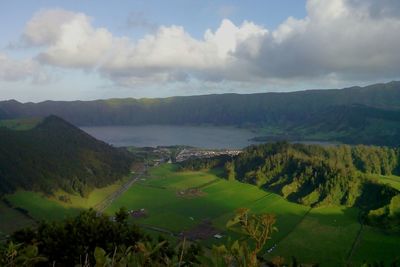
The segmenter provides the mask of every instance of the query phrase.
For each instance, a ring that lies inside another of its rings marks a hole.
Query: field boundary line
[[[202,189],[207,187],[211,185],[220,181],[221,179],[222,178],[218,178],[214,179],[208,182],[195,187],[192,188],[194,189]]]
[[[311,206],[305,213],[293,227],[279,240],[275,243],[277,245],[287,238],[288,238],[289,235],[300,225],[313,209]]]
[[[266,193],[264,196],[263,196],[254,200],[252,200],[241,206],[248,206],[257,202],[263,199],[272,195],[273,193],[271,192]],[[225,212],[218,216],[213,219],[213,221],[217,220],[217,219],[222,217],[235,211],[235,209]]]
[[[360,210],[358,217],[358,221],[360,225],[360,227],[355,238],[354,239],[349,251],[348,251],[346,259],[346,263],[347,265],[353,256],[356,249],[360,242],[362,232],[364,228],[364,223],[362,219],[362,213]]]

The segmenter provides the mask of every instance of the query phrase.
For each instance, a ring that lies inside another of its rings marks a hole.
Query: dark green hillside
[[[277,192],[290,200],[309,205],[336,204],[354,206],[361,206],[367,209],[373,209],[388,204],[391,198],[398,193],[395,189],[366,178],[365,174],[386,175],[398,174],[399,168],[399,150],[382,147],[354,146],[336,146],[326,147],[311,145],[280,143],[276,143],[250,147],[232,161],[236,179],[255,184]]]
[[[266,132],[266,140],[274,140],[282,138],[311,140],[333,140],[353,144],[357,143],[396,146],[400,145],[400,82],[392,82],[384,84],[377,84],[365,87],[354,87],[342,89],[322,90],[313,90],[285,93],[265,93],[241,95],[237,94],[230,94],[174,97],[158,99],[116,99],[89,101],[47,101],[39,103],[20,103],[14,100],[0,102],[0,118],[7,119],[30,117],[41,117],[54,114],[80,126],[101,125],[128,125],[161,124],[180,125],[189,124],[194,125],[199,124],[230,125],[263,129],[273,128],[279,130],[272,133]]]
[[[55,116],[49,116],[31,130],[16,131],[0,126],[0,192],[11,192],[18,188],[29,190],[38,190],[49,193],[56,189],[62,188],[68,192],[75,192],[84,195],[95,187],[104,186],[111,183],[129,173],[130,165],[133,160],[131,154],[124,150],[115,148],[103,142],[97,140],[65,121]]]
[[[314,114],[305,122],[300,122],[295,125],[286,128],[287,132],[297,135],[298,139],[334,140],[349,144],[383,145],[390,146],[400,146],[400,110],[386,110],[360,105],[352,105],[350,106],[334,106],[326,108],[326,110]]]

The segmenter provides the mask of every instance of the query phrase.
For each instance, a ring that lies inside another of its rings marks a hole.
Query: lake
[[[147,125],[145,126],[101,126],[81,127],[81,129],[98,139],[118,147],[123,146],[152,147],[161,146],[184,145],[202,148],[212,148],[221,149],[225,148],[234,149],[238,149],[243,148],[255,142],[249,141],[249,139],[256,137],[257,133],[244,129],[232,127],[198,126],[181,126],[159,125]]]

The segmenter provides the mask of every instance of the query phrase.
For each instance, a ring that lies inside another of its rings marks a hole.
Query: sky
[[[15,99],[22,102],[52,100],[83,100],[131,97],[160,97],[220,93],[243,93],[289,91],[309,89],[338,88],[399,80],[400,58],[400,0],[251,0],[247,1],[173,0],[166,1],[144,0],[121,0],[117,1],[87,0],[5,0],[0,2],[0,88],[0,100]]]

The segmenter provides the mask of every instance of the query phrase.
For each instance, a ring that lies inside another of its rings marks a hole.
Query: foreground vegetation
[[[257,215],[252,213],[247,209],[239,209],[234,217],[227,223],[227,227],[234,228],[245,236],[245,240],[237,240],[226,245],[216,246],[209,250],[190,241],[183,237],[176,248],[166,240],[159,238],[156,242],[144,234],[136,227],[128,223],[128,214],[125,209],[120,209],[113,218],[103,215],[99,215],[93,210],[80,213],[77,217],[51,223],[43,222],[35,229],[29,228],[15,232],[9,241],[0,247],[0,264],[7,266],[72,266],[78,264],[78,266],[173,266],[246,266],[250,267],[263,266],[279,266],[284,263],[284,259],[278,257],[272,261],[264,260],[259,254],[270,238],[272,232],[277,230],[274,226],[276,220],[274,215],[268,214]],[[297,266],[294,259],[292,266]]]

